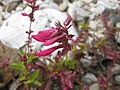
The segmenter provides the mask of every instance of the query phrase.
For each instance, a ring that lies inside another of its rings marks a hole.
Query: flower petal
[[[32,35],[32,39],[33,38],[38,41],[43,42],[45,42],[46,39],[41,37],[38,35]]]
[[[35,54],[37,56],[45,56],[49,55],[55,51],[57,49],[62,47],[59,45],[54,47],[41,51],[40,51]]]
[[[50,39],[52,37],[52,33],[53,34],[58,30],[54,28],[55,29],[50,29],[42,31],[39,31],[37,35],[32,35],[32,39],[33,38],[38,41],[42,42],[46,42],[45,41]]]
[[[55,37],[45,41],[44,44],[46,46],[54,44],[56,41],[57,40],[64,37],[65,35],[66,34],[62,34],[62,35]]]
[[[42,36],[50,37],[56,30],[57,29],[50,29],[42,31],[41,32],[40,30],[38,34]]]

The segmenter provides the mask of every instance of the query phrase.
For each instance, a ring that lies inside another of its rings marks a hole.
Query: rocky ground
[[[109,21],[109,26],[113,26],[116,28],[120,28],[120,1],[118,0],[38,0],[37,3],[40,7],[40,9],[39,10],[35,12],[35,21],[32,25],[32,30],[33,28],[34,33],[36,33],[40,30],[43,30],[52,27],[57,20],[61,22],[63,22],[68,15],[71,15],[73,19],[74,25],[75,26],[71,28],[71,33],[75,35],[77,38],[79,30],[77,30],[82,28],[78,26],[82,21],[87,19],[87,23],[88,22],[91,29],[90,33],[96,37],[99,38],[103,38],[104,36],[102,33],[104,29],[103,26],[102,22],[99,18],[95,18],[98,16],[103,13],[110,13],[107,17],[108,23]],[[24,48],[27,37],[25,33],[27,29],[28,31],[29,25],[29,19],[26,17],[24,17],[20,14],[23,12],[29,12],[30,8],[28,7],[26,2],[22,0],[0,0],[0,49],[0,61],[4,60],[10,56],[12,56],[12,58],[13,62],[16,58],[20,57],[17,53],[16,49],[23,48]],[[12,79],[12,77],[11,73],[7,72],[5,72],[7,68],[2,69],[1,67],[0,74],[0,90],[8,90],[7,88],[3,89],[3,87],[7,85]],[[99,87],[97,83],[95,83],[97,79],[94,73],[90,73],[88,72],[83,76],[82,80],[87,83],[90,83],[90,90],[99,90]],[[120,83],[120,64],[116,63],[114,68],[112,69],[112,73],[116,74],[115,75],[115,82]],[[39,43],[35,41],[31,44],[35,47],[33,47],[34,51],[35,51],[39,49],[45,49],[50,47],[48,47],[42,46],[42,43]],[[116,32],[116,40],[119,45],[120,43],[120,31]],[[86,60],[82,60],[80,61],[84,64],[82,65],[88,65],[92,63],[92,62]],[[9,85],[10,90],[15,90],[11,87],[14,87],[14,83]]]

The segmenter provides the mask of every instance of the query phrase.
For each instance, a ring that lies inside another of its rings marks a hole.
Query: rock
[[[78,20],[83,20],[84,18],[89,16],[90,14],[91,13],[83,8],[84,3],[83,3],[80,1],[76,1],[71,4],[70,2],[68,5],[69,6],[68,10],[68,14],[74,19],[80,21]]]
[[[82,81],[87,84],[89,84],[93,83],[97,81],[97,79],[95,75],[91,73],[87,73],[86,75],[82,77]]]
[[[16,89],[20,86],[17,84],[15,84],[20,82],[17,80],[15,80],[10,84],[9,89],[10,90],[18,90]]]
[[[120,22],[115,25],[117,26],[115,27],[120,28]]]
[[[4,6],[0,6],[0,12],[2,12],[4,10]]]
[[[120,65],[118,64],[114,64],[113,69],[112,67],[111,71],[112,74],[116,74],[120,73]]]
[[[88,59],[80,59],[80,61],[83,65],[83,67],[89,67],[92,63],[92,61]]]
[[[105,7],[101,6],[97,6],[99,7],[94,7],[89,10],[96,16],[103,13],[105,11]]]
[[[106,17],[110,25],[110,26],[120,28],[120,12],[116,10],[106,10],[105,14],[106,13],[107,13],[107,17]],[[116,31],[115,36],[115,40],[116,38],[117,43],[120,43],[120,31]]]
[[[36,4],[40,6],[40,10],[43,9],[49,8],[50,10],[50,8],[53,9],[57,9],[58,10],[59,9],[58,5],[51,0],[47,0],[43,1],[39,0],[41,1],[37,1]]]
[[[94,0],[80,0],[86,3],[90,3]]]
[[[5,44],[11,47],[19,49],[21,47],[25,45],[25,41],[27,40],[27,34],[25,33],[29,28],[29,18],[21,15],[21,14],[23,12],[19,12],[20,13],[16,13],[10,16],[3,24],[0,29],[0,40]],[[45,9],[41,11],[39,11],[39,10],[35,12],[35,21],[32,25],[32,30],[35,32],[32,34],[36,34],[38,31],[47,29],[52,27],[55,26],[55,22],[60,21],[62,23],[63,23],[67,16],[66,14],[54,9]],[[40,50],[40,46],[43,44],[39,42],[33,40],[32,46],[33,45],[34,47],[32,48],[34,48],[38,47]],[[69,31],[73,34],[76,35],[77,33],[73,27],[71,27]],[[25,12],[29,12],[29,9],[25,9],[25,11],[22,11]],[[18,22],[17,23],[16,25],[16,20],[17,21],[20,21]]]
[[[13,1],[11,2],[10,2],[8,6],[6,6],[7,11],[10,12],[16,8],[18,4],[18,1]]]
[[[89,90],[100,90],[98,83],[95,83],[89,86]]]
[[[0,13],[0,24],[1,26],[3,19],[3,17]]]
[[[22,4],[20,4],[16,7],[15,11],[24,11],[22,10],[26,7]]]
[[[53,0],[55,3],[59,5],[60,4],[64,1],[62,0]]]
[[[109,22],[114,25],[117,25],[115,24],[120,23],[120,12],[116,10],[109,10],[107,8],[105,13],[107,14],[107,17],[106,17]]]
[[[3,0],[2,3],[6,8],[5,7],[5,11],[6,11],[10,12],[16,8],[20,1],[21,0]]]
[[[9,58],[10,58],[10,62],[17,61],[19,61],[20,57],[20,56],[15,49],[11,48],[7,46],[6,46],[0,42],[0,63],[3,61],[8,59]],[[5,86],[5,85],[9,83],[10,80],[12,80],[12,78],[16,75],[18,74],[15,72],[11,72],[8,67],[3,67],[5,68],[1,67],[0,68],[0,77],[1,75],[0,80],[0,88]]]
[[[120,75],[116,75],[115,78],[116,81],[120,83]]]
[[[120,31],[116,32],[115,38],[118,44],[119,43],[120,45],[120,32],[118,32]]]
[[[112,2],[109,0],[98,0],[96,6],[103,6],[107,9],[115,9],[119,8],[119,4],[114,2]]]
[[[10,15],[10,13],[8,12],[2,12],[1,15],[2,15],[4,20],[8,18]]]
[[[89,33],[95,38],[95,37],[99,38],[103,38],[104,36],[103,32],[105,31],[104,26],[101,20],[99,19],[95,20],[91,20],[89,23],[89,27],[90,27]]]
[[[22,0],[3,0],[0,2],[4,5],[7,5],[12,2],[15,1],[20,2]]]
[[[59,5],[59,9],[60,11],[64,11],[67,10],[68,6],[67,3],[63,2],[65,3],[63,3]]]

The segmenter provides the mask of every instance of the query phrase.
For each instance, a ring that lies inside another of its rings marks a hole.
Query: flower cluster
[[[26,31],[26,32],[28,35],[28,40],[26,42],[27,47],[28,45],[28,52],[32,52],[32,48],[31,47],[33,46],[30,45],[32,41],[31,34],[33,31],[31,29],[32,22],[34,22],[35,21],[34,16],[34,12],[40,8],[38,7],[40,6],[36,5],[36,0],[23,0],[29,3],[29,5],[28,5],[32,10],[29,14],[25,13],[22,13],[23,16],[28,16],[30,20],[30,24],[29,31]]]
[[[37,52],[36,55],[39,56],[46,56],[50,54],[56,50],[60,48],[63,48],[61,52],[59,50],[59,52],[56,58],[58,58],[56,59],[60,58],[60,56],[64,55],[70,50],[72,45],[67,41],[71,40],[72,42],[72,37],[75,35],[70,34],[69,36],[68,30],[71,26],[70,23],[72,20],[72,19],[69,15],[65,21],[64,20],[63,27],[60,22],[58,22],[56,23],[56,27],[54,28],[42,31],[39,31],[37,35],[32,35],[32,39],[33,38],[38,41],[41,42],[43,42],[45,46],[48,46],[54,44],[56,42],[60,43],[59,44],[58,46],[55,46],[51,48],[41,51]]]
[[[36,7],[35,3],[36,5],[36,0],[24,0],[29,3],[31,3],[27,6],[31,7],[32,11],[28,14],[26,13],[22,13],[23,16],[28,16],[30,19],[30,21],[34,22],[35,18],[34,20],[34,12],[39,9],[39,8],[38,4]]]

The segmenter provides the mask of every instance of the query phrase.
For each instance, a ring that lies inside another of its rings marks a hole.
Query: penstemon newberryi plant
[[[106,18],[106,15],[101,15],[97,18],[101,18],[102,21],[104,25],[105,30],[103,34],[105,35],[105,39],[95,39],[89,32],[90,28],[88,22],[84,21],[80,24],[81,28],[81,30],[79,30],[77,40],[73,39],[74,35],[70,34],[69,33],[69,29],[70,29],[72,25],[73,19],[69,15],[66,19],[62,24],[58,20],[55,24],[55,25],[56,26],[46,30],[40,31],[35,35],[32,34],[31,26],[34,21],[35,21],[34,16],[34,12],[40,8],[36,4],[36,0],[23,0],[27,2],[28,2],[28,6],[32,9],[30,13],[22,13],[23,16],[29,17],[30,21],[30,23],[29,30],[25,32],[28,34],[28,40],[26,40],[27,49],[28,50],[24,51],[20,49],[19,51],[21,54],[21,59],[15,62],[10,62],[10,58],[7,59],[0,63],[1,68],[6,66],[9,67],[11,71],[15,69],[18,73],[18,78],[16,79],[20,82],[16,83],[17,84],[19,89],[20,85],[21,86],[21,90],[31,90],[32,87],[35,90],[89,90],[89,84],[85,83],[81,78],[87,73],[85,72],[93,72],[97,78],[96,82],[93,83],[98,83],[98,84],[101,89],[99,90],[117,90],[117,87],[113,84],[113,75],[110,69],[114,67],[114,63],[119,63],[120,57],[120,48],[111,38],[115,39],[114,38],[114,34],[116,30],[112,30],[115,28],[108,26]],[[31,44],[32,43],[32,39],[34,39],[39,42],[43,42],[43,46],[48,46],[52,45],[57,42],[59,44],[48,49],[41,51],[33,52]],[[97,66],[92,65],[87,67],[84,67],[80,61],[83,58],[97,63]],[[57,50],[59,50],[56,55],[54,59],[49,58],[44,56],[48,56]],[[46,60],[50,62],[47,65],[43,60],[42,62],[41,57],[45,57]],[[88,40],[89,36],[93,38],[93,40],[90,45],[87,40]],[[93,59],[89,59],[89,58],[85,56],[91,56],[92,58]],[[107,70],[104,74],[103,70]],[[98,66],[100,68],[95,68]]]

